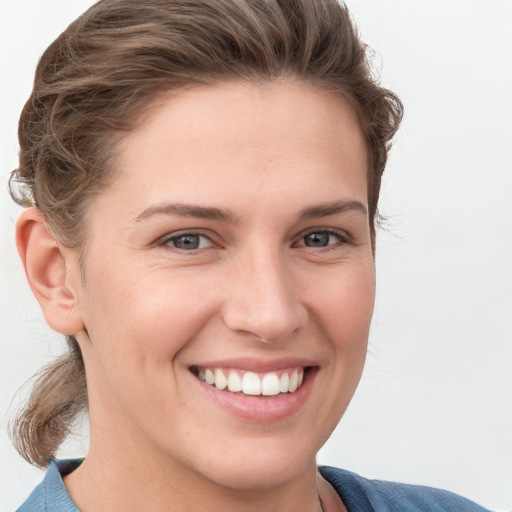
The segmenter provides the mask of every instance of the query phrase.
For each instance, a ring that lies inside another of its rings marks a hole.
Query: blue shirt
[[[319,468],[322,475],[334,488],[342,499],[349,512],[491,512],[486,509],[462,497],[452,493],[434,488],[367,479],[350,472],[332,467],[324,466]],[[16,512],[80,512],[72,501],[64,485],[62,477],[75,469],[80,465],[81,459],[75,460],[55,460],[49,465],[45,478],[34,490],[26,502]]]

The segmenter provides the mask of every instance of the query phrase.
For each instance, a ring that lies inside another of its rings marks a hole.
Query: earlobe
[[[84,329],[82,318],[78,306],[76,285],[81,279],[73,279],[72,273],[79,273],[79,269],[75,268],[77,264],[77,258],[73,258],[73,262],[68,262],[62,252],[57,241],[48,228],[46,222],[37,208],[33,207],[25,210],[18,220],[16,227],[16,241],[19,254],[21,258],[30,287],[40,305],[47,323],[53,329],[63,334],[75,334]]]

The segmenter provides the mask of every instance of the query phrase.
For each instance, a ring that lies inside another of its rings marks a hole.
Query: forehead
[[[350,193],[366,197],[366,148],[357,118],[349,102],[340,94],[324,91],[307,84],[289,81],[260,84],[226,83],[213,86],[201,86],[165,95],[152,105],[146,118],[123,139],[119,147],[118,177],[113,186],[114,190],[132,190],[137,196],[144,195],[147,202],[158,202],[166,199],[197,202],[203,196],[223,202],[228,194],[256,199],[257,190],[268,195],[274,191],[289,195],[296,189],[315,186],[314,193],[331,193],[333,200],[339,199],[341,194],[332,189],[350,183]],[[190,197],[169,197],[178,194]]]
[[[247,142],[250,137],[255,144],[268,141],[278,142],[281,136],[285,136],[281,142],[294,136],[309,136],[328,140],[346,138],[349,134],[363,140],[359,122],[352,106],[342,93],[331,91],[297,80],[283,79],[267,82],[223,82],[213,85],[201,85],[181,90],[171,91],[158,97],[146,110],[146,116],[130,133],[124,146],[128,152],[135,138],[154,137],[163,128],[173,129],[172,138],[179,145],[183,140],[200,142],[204,148],[208,143],[215,144],[223,137],[225,143]]]

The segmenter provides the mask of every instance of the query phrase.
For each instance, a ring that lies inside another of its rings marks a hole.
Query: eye
[[[192,251],[207,248],[213,246],[213,242],[206,236],[198,233],[180,233],[166,238],[162,240],[160,245],[165,246],[170,246],[177,249],[185,251]]]
[[[340,243],[346,242],[346,238],[339,233],[334,231],[324,230],[319,230],[308,233],[302,237],[296,245],[314,248],[322,248],[334,245]]]

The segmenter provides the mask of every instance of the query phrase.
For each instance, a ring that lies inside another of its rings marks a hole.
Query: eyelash
[[[174,233],[157,240],[156,245],[163,247],[169,247],[181,252],[186,252],[190,254],[194,254],[198,251],[209,249],[216,246],[216,245],[207,234],[201,232],[189,231],[181,231],[183,232]],[[300,236],[299,241],[293,244],[294,247],[301,247],[314,248],[328,250],[333,248],[336,246],[350,243],[350,239],[346,233],[331,229],[316,228],[305,233]],[[195,247],[189,250],[172,245],[175,241],[187,237],[197,237],[209,240],[209,245],[206,247]],[[329,242],[332,236],[338,240],[334,243],[328,243],[324,246],[313,247],[306,245],[305,238],[313,234],[318,235],[328,235],[328,242]]]
[[[328,244],[324,246],[317,247],[317,248],[327,250],[339,245],[340,244],[345,244],[350,243],[350,239],[346,233],[337,230],[322,228],[316,228],[305,233],[301,235],[299,240],[302,241],[308,236],[313,234],[320,235],[328,235],[328,242],[331,236],[337,239],[337,243]],[[305,243],[298,246],[303,247],[308,247],[313,248],[315,247],[307,246]]]
[[[167,235],[157,241],[157,245],[163,247],[169,247],[176,250],[193,254],[198,251],[215,247],[215,243],[211,239],[209,236],[201,232],[189,231],[181,231],[183,232],[174,233],[170,235]],[[189,250],[178,247],[171,245],[173,241],[175,241],[186,237],[198,237],[203,239],[207,239],[209,243],[208,247],[199,247]]]

